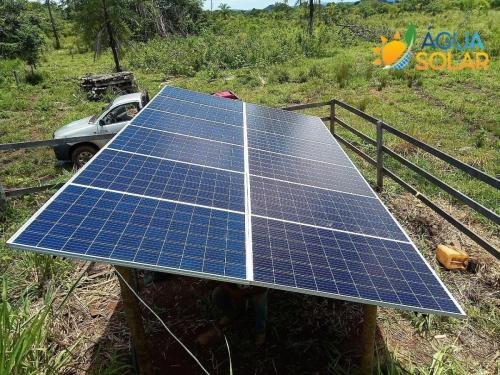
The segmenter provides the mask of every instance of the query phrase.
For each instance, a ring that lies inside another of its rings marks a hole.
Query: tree
[[[308,27],[308,31],[309,35],[312,35],[313,31],[313,26],[314,8],[314,0],[309,0],[309,8]]]
[[[26,12],[26,8],[27,2],[23,0],[5,0],[0,3],[0,56],[7,58],[20,58],[30,66],[32,74],[38,63],[40,55],[41,49],[44,43],[42,32],[39,26],[39,20]]]
[[[228,16],[231,8],[228,4],[224,3],[221,3],[219,6],[219,8],[224,19],[226,19]]]
[[[60,49],[61,47],[59,37],[55,23],[52,13],[50,0],[46,0],[46,5],[48,9],[49,17],[55,41],[55,47],[56,49]]]
[[[87,44],[93,47],[96,56],[99,56],[104,47],[109,47],[112,52],[115,68],[116,71],[121,71],[120,57],[123,50],[121,45],[127,42],[132,34],[130,30],[130,25],[139,25],[139,15],[136,10],[136,3],[131,0],[67,0],[65,4],[67,7],[70,17],[74,22],[78,33]]]
[[[113,28],[111,22],[108,11],[107,6],[106,0],[101,0],[104,22],[108,36],[110,45],[112,52],[115,65],[115,70],[118,72],[123,71],[120,64],[118,52],[118,48],[114,34]]]

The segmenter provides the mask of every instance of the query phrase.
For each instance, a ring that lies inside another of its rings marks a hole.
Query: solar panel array
[[[245,283],[372,304],[462,317],[463,311],[358,171],[319,118],[211,96],[173,87],[166,87],[90,162],[83,168],[32,217],[9,241],[12,246],[44,253],[241,283]]]

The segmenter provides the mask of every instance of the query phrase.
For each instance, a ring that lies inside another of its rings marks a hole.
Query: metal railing
[[[441,216],[459,230],[468,236],[495,257],[500,260],[500,252],[489,242],[435,203],[429,198],[384,166],[384,154],[388,155],[409,169],[418,174],[459,201],[465,204],[478,213],[496,224],[500,224],[500,216],[491,210],[436,177],[384,145],[383,140],[384,131],[413,145],[448,164],[489,185],[496,189],[500,189],[500,180],[481,171],[425,143],[350,105],[336,99],[324,102],[297,105],[283,108],[292,111],[329,106],[330,115],[320,119],[330,122],[330,131],[337,140],[376,168],[376,190],[382,191],[384,182],[384,175],[389,177]],[[42,147],[49,147],[62,144],[83,142],[87,141],[111,139],[115,134],[103,134],[90,136],[62,139],[0,144],[0,151]],[[376,129],[376,139],[371,138],[348,124],[336,115],[337,106],[342,108],[374,125]],[[376,148],[376,155],[375,159],[335,132],[337,124]],[[0,183],[0,201],[3,189],[5,197],[10,197],[39,192],[44,190],[58,188],[64,184],[58,183],[24,188],[2,188]]]
[[[326,106],[330,106],[330,115],[321,119],[330,122],[330,131],[338,141],[376,168],[376,181],[375,190],[382,191],[384,182],[384,175],[389,177],[441,216],[451,224],[469,237],[498,259],[500,259],[500,252],[494,245],[471,229],[442,208],[425,195],[384,166],[384,155],[388,155],[404,166],[423,177],[429,182],[447,193],[457,200],[465,204],[478,213],[496,224],[500,224],[500,216],[488,208],[441,180],[384,145],[383,139],[384,131],[400,139],[405,141],[467,174],[497,189],[500,189],[500,180],[441,151],[436,148],[421,141],[362,111],[337,99],[332,99],[331,101],[318,103],[304,104],[282,108],[286,110],[297,110],[317,108]],[[376,129],[376,139],[371,138],[353,127],[337,116],[336,111],[338,106],[374,125]],[[340,126],[376,148],[376,155],[375,159],[336,132],[336,125]]]
[[[87,142],[99,140],[109,140],[114,137],[115,134],[99,134],[97,135],[85,136],[57,139],[34,141],[11,143],[0,144],[0,151],[11,151],[23,149],[29,149],[45,147],[50,147],[67,144]],[[64,185],[64,183],[46,184],[32,187],[14,188],[3,187],[0,182],[0,200],[10,197],[25,195],[52,189],[57,189]]]

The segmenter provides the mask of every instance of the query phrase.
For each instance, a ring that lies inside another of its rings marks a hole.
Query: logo
[[[487,70],[490,59],[489,55],[484,51],[484,44],[478,32],[470,33],[466,31],[461,39],[456,32],[440,32],[433,36],[430,26],[420,47],[420,51],[416,52],[416,70],[453,71],[460,71],[465,69],[478,70]],[[379,65],[386,69],[400,70],[408,66],[412,55],[412,48],[416,39],[416,26],[410,25],[401,39],[400,31],[396,32],[391,40],[384,36],[381,37],[382,46],[373,48],[373,51],[379,56],[372,62],[376,65]]]
[[[399,70],[405,68],[408,64],[411,58],[411,49],[415,41],[416,35],[416,26],[410,25],[404,35],[403,39],[401,41],[401,35],[399,31],[395,33],[391,41],[389,41],[387,37],[381,35],[382,46],[372,49],[380,56],[372,62],[376,65],[382,65],[384,69],[392,69]]]
[[[461,43],[456,32],[440,32],[433,38],[430,29],[427,33],[421,46],[421,51],[416,54],[417,63],[416,70],[455,71],[460,71],[465,69],[478,70],[487,70],[490,59],[489,55],[484,50],[484,45],[479,33],[477,31],[473,33],[465,32]]]

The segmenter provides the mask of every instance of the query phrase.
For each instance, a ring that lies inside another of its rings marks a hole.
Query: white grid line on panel
[[[161,94],[161,96],[167,98],[184,102],[212,108],[224,110],[238,113],[242,113],[242,111],[228,108],[220,107],[212,105],[196,102],[185,99],[182,99],[177,97],[171,96],[171,95],[167,93]],[[217,97],[208,94],[204,94],[209,98],[216,99]],[[167,89],[170,86],[166,86]],[[220,100],[225,100],[221,98],[220,98]],[[188,91],[190,90],[185,90]]]
[[[198,167],[214,169],[223,171],[243,174],[244,172],[222,168],[211,166],[204,165],[190,162],[182,161],[182,160],[166,158],[157,156],[144,154],[125,150],[108,147],[107,149],[119,152],[128,153],[128,154],[137,155],[145,157],[158,159],[163,160],[190,165],[198,166]]]
[[[171,115],[184,117],[197,120],[201,120],[214,123],[215,124],[222,124],[226,126],[231,126],[237,128],[242,128],[242,126],[228,123],[222,123],[214,120],[206,119],[201,118],[173,112],[158,109],[154,108],[148,108],[148,110],[163,113],[167,113]]]
[[[315,188],[328,191],[332,191],[345,194],[357,196],[364,197],[364,198],[377,199],[376,197],[372,196],[367,196],[360,194],[349,192],[334,189],[330,189],[322,187],[295,182],[281,179],[277,179],[277,178],[254,174],[249,175],[254,176],[260,178],[278,181],[297,185],[302,186],[310,187],[311,188]]]
[[[242,147],[241,145],[233,143],[206,138],[195,136],[189,134],[173,132],[171,131],[153,128],[148,128],[143,126],[132,124],[129,125],[138,128],[144,129],[166,133],[182,136],[198,139],[213,142],[221,143],[230,145],[235,146]]]
[[[248,281],[253,281],[253,253],[252,244],[253,246],[252,237],[251,212],[250,178],[249,169],[248,140],[248,131],[246,113],[246,104],[244,101],[243,106],[243,120],[244,142],[244,159],[245,181],[245,206],[246,242],[245,246],[246,250],[246,276]]]
[[[175,200],[165,199],[166,198],[155,197],[139,194],[128,192],[120,191],[112,189],[107,189],[93,186],[89,186],[76,183],[72,183],[73,186],[77,186],[79,187],[93,189],[107,192],[111,192],[121,194],[138,197],[141,198],[145,198],[172,203],[178,203],[188,205],[188,206],[199,207],[207,209],[234,213],[238,214],[242,214],[242,212],[210,206],[207,206],[194,203]]]
[[[407,241],[403,241],[395,239],[377,236],[366,234],[338,229],[336,229],[329,227],[320,226],[312,224],[288,220],[272,217],[267,216],[263,215],[253,214],[251,215],[257,217],[264,219],[267,219],[281,222],[299,225],[327,230],[355,235],[359,236],[372,238],[396,242],[408,244],[412,244],[412,242]]]

